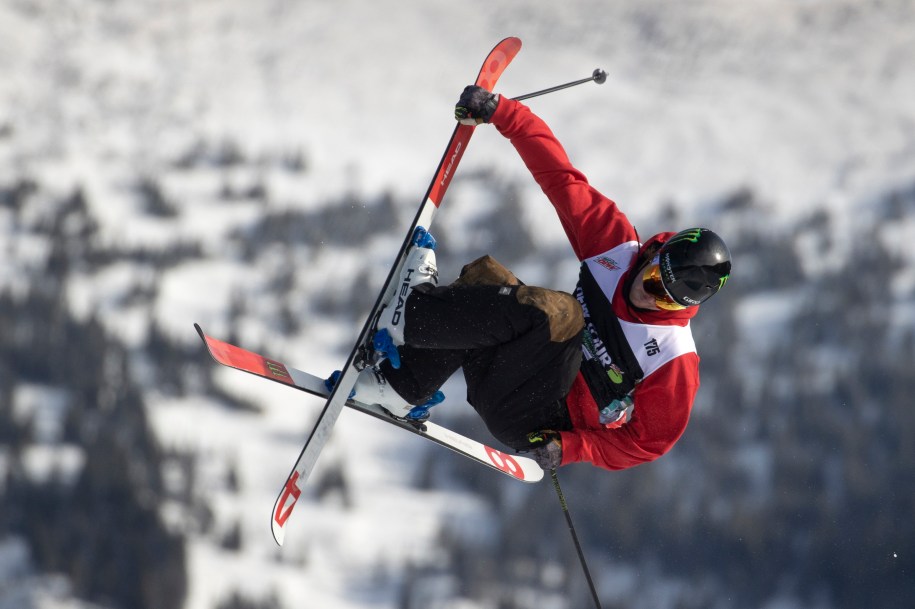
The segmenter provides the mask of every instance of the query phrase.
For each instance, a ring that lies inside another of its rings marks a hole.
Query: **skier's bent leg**
[[[532,310],[530,318],[541,321],[533,325],[531,331],[513,340],[476,353],[465,361],[463,368],[468,388],[468,400],[495,437],[512,448],[521,449],[528,447],[527,434],[548,429],[558,431],[571,429],[571,421],[564,401],[579,371],[581,359],[582,324],[566,318],[562,315],[545,313],[544,307],[528,304]],[[558,303],[557,308],[562,309],[566,304]]]
[[[400,396],[414,405],[422,404],[429,400],[453,374],[460,368],[465,356],[465,351],[437,350],[422,349],[409,346],[399,347],[402,365],[395,369],[389,361],[382,362],[379,368],[383,375]]]
[[[440,287],[425,284],[415,287],[405,305],[407,320],[404,329],[405,344],[430,349],[482,349],[513,341],[537,327],[545,325],[548,330],[548,341],[562,342],[581,332],[583,325],[583,315],[578,301],[570,294],[529,286],[472,285],[456,284]]]

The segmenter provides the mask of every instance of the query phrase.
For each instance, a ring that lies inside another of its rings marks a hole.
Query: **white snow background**
[[[310,170],[298,177],[267,168],[261,176],[235,175],[238,184],[265,179],[275,207],[312,208],[347,192],[370,195],[388,191],[420,201],[451,132],[453,104],[489,49],[504,36],[519,36],[525,45],[497,87],[508,97],[589,76],[596,67],[608,71],[606,85],[590,84],[528,102],[549,123],[575,162],[598,188],[616,200],[635,222],[649,224],[663,204],[674,201],[684,218],[714,198],[748,185],[772,206],[772,222],[787,222],[818,205],[844,211],[847,230],[880,192],[915,179],[915,4],[907,0],[596,1],[468,0],[458,3],[418,1],[144,0],[1,0],[0,22],[0,179],[29,174],[65,193],[82,184],[108,243],[144,243],[165,249],[184,239],[202,241],[209,258],[168,272],[154,304],[125,306],[119,296],[143,279],[143,271],[124,264],[71,282],[69,296],[78,315],[101,309],[111,330],[129,342],[142,339],[152,315],[170,335],[194,344],[193,321],[222,336],[233,291],[256,294],[265,270],[241,267],[223,245],[222,236],[257,217],[256,206],[219,206],[211,173],[190,171],[169,174],[168,165],[200,140],[235,142],[248,155],[302,154]],[[467,494],[419,492],[408,487],[415,440],[365,417],[345,412],[319,465],[343,460],[352,483],[353,507],[345,511],[332,501],[299,503],[284,550],[275,549],[268,528],[269,512],[321,402],[226,369],[219,382],[264,407],[263,414],[229,413],[207,400],[147,397],[160,442],[199,451],[208,467],[200,488],[212,499],[218,526],[243,525],[244,553],[225,552],[210,537],[189,537],[190,590],[185,609],[211,609],[235,589],[259,598],[276,590],[285,606],[348,609],[395,606],[394,584],[408,561],[434,557],[436,523],[445,518],[468,521],[467,536],[486,529],[485,503]],[[240,331],[242,343],[267,344],[290,364],[323,375],[339,365],[358,329],[342,323],[308,326],[302,336],[278,337],[265,324],[249,321]],[[526,181],[524,222],[538,226],[544,243],[562,243],[562,231],[510,146],[492,128],[480,127],[458,171],[491,168]],[[333,289],[334,276],[373,267],[379,287],[402,234],[382,235],[359,251],[328,252],[298,271],[303,315],[308,311],[308,293]],[[4,260],[0,286],[23,290],[27,270],[44,258],[46,245],[19,238],[5,218],[0,228]],[[181,201],[179,222],[139,215],[125,183],[137,175],[160,176],[168,192]],[[54,435],[57,395],[33,386],[16,399],[23,410],[40,408],[47,434]],[[442,209],[457,218],[474,213],[473,188],[457,188]],[[69,459],[78,470],[80,457],[62,449],[29,456],[37,476],[55,459]],[[238,467],[240,490],[231,494],[218,483],[228,466]],[[15,564],[21,547],[0,546],[0,564]],[[43,606],[71,607],[64,591]],[[179,528],[181,513],[165,514]]]

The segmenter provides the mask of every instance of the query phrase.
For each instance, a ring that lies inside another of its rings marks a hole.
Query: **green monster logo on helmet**
[[[697,228],[693,229],[688,229],[678,233],[668,241],[665,245],[672,245],[677,242],[686,241],[693,243],[697,243],[701,237],[703,229]]]

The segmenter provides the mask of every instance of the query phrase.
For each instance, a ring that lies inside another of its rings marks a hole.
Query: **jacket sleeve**
[[[669,451],[681,436],[687,425],[693,402],[699,385],[698,372],[698,356],[694,353],[678,357],[648,377],[638,386],[633,394],[634,407],[632,417],[628,423],[616,429],[602,429],[597,421],[596,407],[592,419],[570,431],[561,433],[563,450],[562,465],[575,462],[584,461],[609,470],[620,470],[654,460]]]
[[[534,178],[554,207],[567,236],[580,261],[607,251],[622,243],[638,239],[634,229],[615,203],[590,186],[585,176],[573,167],[566,153],[547,125],[520,102],[502,97],[491,120],[500,133],[511,141]]]

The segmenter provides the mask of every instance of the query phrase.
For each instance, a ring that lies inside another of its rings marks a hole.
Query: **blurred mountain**
[[[909,406],[915,350],[915,259],[907,245],[915,209],[912,5],[906,2],[578,2],[546,7],[523,2],[433,7],[426,4],[242,2],[4,0],[0,7],[0,398],[0,607],[250,609],[586,606],[588,594],[552,488],[515,485],[375,421],[345,412],[306,492],[286,549],[274,549],[266,524],[271,505],[321,403],[209,364],[191,325],[322,375],[340,365],[382,281],[451,130],[450,107],[487,49],[505,35],[520,35],[526,46],[503,80],[508,96],[585,76],[600,64],[611,80],[532,100],[594,184],[618,201],[643,234],[704,223],[727,236],[734,255],[735,277],[693,323],[704,375],[691,426],[675,449],[658,462],[611,475],[578,465],[562,469],[566,493],[605,607],[902,608],[913,597],[915,414]],[[570,291],[578,271],[557,221],[511,149],[493,130],[479,128],[435,225],[444,279],[481,253],[491,253],[527,282]],[[459,378],[445,389],[454,405],[436,417],[485,441],[489,436],[464,404]]]

